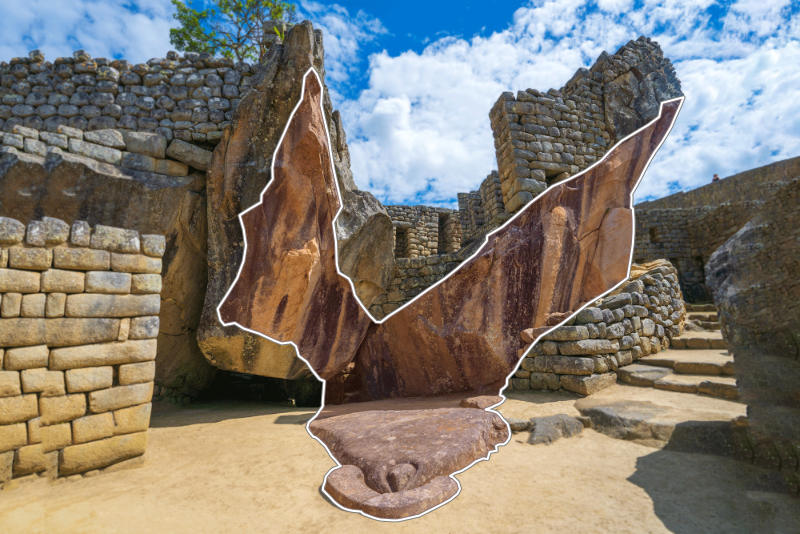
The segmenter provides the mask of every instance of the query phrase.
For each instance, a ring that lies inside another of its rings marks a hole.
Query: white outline
[[[503,400],[485,409],[499,416],[507,424],[508,438],[488,452],[486,456],[475,460],[467,466],[448,475],[457,485],[457,492],[446,500],[418,514],[398,519],[376,517],[359,510],[347,508],[338,503],[325,489],[328,476],[335,470],[342,466],[323,441],[311,432],[310,425],[319,415],[325,407],[326,380],[322,379],[306,359],[299,353],[299,349],[293,341],[280,341],[244,326],[235,321],[226,323],[221,317],[220,309],[237,283],[247,256],[247,234],[242,217],[251,210],[262,204],[264,195],[273,182],[275,159],[294,116],[303,101],[307,76],[313,72],[323,92],[325,88],[319,75],[312,66],[303,74],[300,97],[291,112],[274,151],[270,167],[270,180],[263,189],[257,202],[238,215],[244,241],[242,258],[237,275],[216,308],[218,319],[223,326],[236,326],[243,330],[281,345],[291,345],[299,359],[309,368],[316,379],[322,381],[322,390],[320,406],[314,416],[308,420],[305,426],[307,433],[320,443],[337,465],[331,468],[325,475],[320,489],[330,502],[345,511],[358,513],[370,519],[387,522],[398,522],[418,518],[443,506],[457,497],[461,491],[461,485],[455,475],[462,473],[480,461],[488,460],[492,454],[510,441],[512,434],[509,424],[502,415],[493,409],[507,401],[503,393],[516,370],[516,366],[507,376],[504,385],[497,394]],[[683,105],[684,96],[660,102],[658,116],[613,145],[603,157],[585,169],[556,185],[565,184],[581,176],[602,162],[621,144],[658,121],[661,117],[664,105],[676,101],[680,103],[668,129],[642,169],[630,194],[630,203],[632,214],[632,226],[631,247],[626,277],[618,283],[579,308],[561,322],[540,334],[528,347],[518,361],[522,359],[541,338],[562,325],[594,301],[612,292],[629,278],[635,243],[635,210],[633,206],[634,194],[650,164],[671,131]],[[374,324],[381,324],[453,275],[480,252],[487,243],[489,237],[503,229],[518,217],[532,204],[552,188],[547,188],[527,203],[499,227],[486,234],[480,247],[449,273],[406,303],[379,320],[375,319],[359,298],[352,280],[339,269],[338,240],[336,236],[336,221],[344,207],[344,203],[336,174],[327,120],[323,120],[328,145],[330,162],[339,203],[339,208],[332,221],[336,269],[338,274],[347,280],[358,303]],[[322,97],[319,104],[324,118],[325,114]]]

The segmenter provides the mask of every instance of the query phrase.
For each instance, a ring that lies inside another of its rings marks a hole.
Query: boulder
[[[290,345],[281,345],[233,326],[225,327],[218,321],[217,307],[235,279],[242,260],[244,240],[237,215],[259,202],[261,193],[272,178],[271,163],[277,145],[292,110],[300,98],[301,80],[310,66],[324,74],[321,31],[313,29],[308,21],[288,29],[284,42],[273,46],[265,62],[254,77],[253,88],[242,99],[235,113],[232,126],[225,131],[213,154],[208,173],[208,280],[202,317],[197,335],[199,345],[210,362],[219,368],[279,378],[296,378],[310,373]],[[349,166],[349,158],[340,115],[333,111],[327,91],[323,85],[321,96],[338,186],[345,199],[338,235],[342,237],[343,271],[351,273],[357,288],[363,288],[368,293],[377,293],[386,283],[387,267],[380,267],[379,260],[390,261],[381,248],[361,244],[362,239],[370,243],[391,243],[391,228],[385,224],[380,207],[369,194],[357,192]],[[360,213],[359,204],[372,211]],[[361,231],[363,224],[370,229]],[[304,199],[292,199],[294,203]]]
[[[517,367],[521,347],[519,332],[543,327],[553,313],[571,313],[627,278],[632,240],[632,218],[631,193],[654,150],[668,132],[680,104],[675,100],[662,104],[662,115],[639,133],[623,142],[587,172],[554,186],[518,214],[515,219],[489,237],[476,255],[461,265],[451,276],[414,300],[380,324],[372,325],[355,358],[355,373],[361,379],[362,400],[473,391],[479,394],[496,394],[511,371]]]
[[[748,422],[755,433],[769,437],[784,448],[800,447],[800,277],[800,209],[800,177],[790,181],[759,209],[755,216],[712,254],[706,266],[706,283],[711,288],[724,335],[734,359],[740,399],[748,405]],[[781,467],[794,491],[800,491],[800,471],[790,455],[783,458]]]
[[[311,67],[303,79],[303,97],[290,120],[275,155],[272,178],[259,203],[241,214],[246,248],[241,268],[233,284],[219,305],[219,317],[226,324],[235,324],[280,342],[294,342],[299,353],[322,378],[329,378],[341,371],[352,359],[371,320],[358,301],[348,280],[337,272],[333,222],[340,205],[331,163],[322,105],[323,86]]]

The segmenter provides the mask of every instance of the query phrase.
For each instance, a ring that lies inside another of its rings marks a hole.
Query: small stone
[[[142,252],[146,255],[156,257],[162,257],[164,254],[166,246],[166,241],[165,236],[148,234],[149,235],[142,235]]]
[[[5,217],[0,217],[0,245],[12,245],[21,243],[25,236],[25,225],[18,221],[17,220]]]
[[[583,431],[584,425],[576,419],[565,414],[558,414],[553,416],[532,418],[529,423],[532,427],[532,431],[528,441],[529,444],[550,444],[562,438],[571,437],[579,434]]]
[[[76,221],[72,224],[70,236],[70,241],[72,245],[83,247],[90,247],[91,227],[86,221]]]

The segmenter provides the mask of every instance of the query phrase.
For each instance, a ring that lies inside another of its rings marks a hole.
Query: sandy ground
[[[318,488],[326,471],[334,464],[321,446],[306,434],[304,423],[313,412],[303,409],[228,402],[218,402],[187,407],[158,406],[154,412],[145,462],[140,467],[69,480],[24,482],[0,492],[0,533],[123,533],[290,532],[435,532],[439,533],[499,532],[618,533],[675,532],[679,533],[800,532],[800,501],[774,490],[774,473],[725,458],[660,450],[607,437],[591,430],[550,445],[526,445],[527,434],[517,434],[501,451],[458,476],[463,488],[456,500],[420,518],[398,523],[380,522],[342,511],[324,499]],[[574,397],[560,392],[509,400],[501,411],[524,416],[574,413]]]

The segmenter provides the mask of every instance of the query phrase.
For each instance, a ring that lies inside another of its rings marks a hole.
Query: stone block
[[[124,341],[128,339],[128,335],[130,330],[130,318],[124,318],[120,320],[120,325],[117,338],[117,341]]]
[[[166,245],[166,241],[165,236],[161,235],[148,234],[148,235],[141,235],[142,243],[142,252],[146,255],[156,257],[162,257],[165,251]]]
[[[617,377],[616,373],[610,371],[610,373],[581,376],[573,375],[562,375],[560,378],[560,384],[562,388],[571,391],[584,395],[590,395],[608,387],[616,383]]]
[[[20,381],[19,373],[16,371],[5,370],[7,371],[0,371],[0,397],[5,397],[19,395],[21,394]]]
[[[5,318],[0,320],[0,346],[13,347],[19,347],[44,344],[54,347],[59,347],[115,340],[119,330],[119,319],[91,319],[57,318],[48,319],[38,318]]]
[[[48,293],[54,292],[61,293],[80,293],[84,291],[85,284],[84,281],[85,273],[72,271],[56,269],[50,269],[43,272],[41,278],[41,291]]]
[[[110,267],[110,252],[103,250],[94,250],[82,248],[57,248],[53,250],[54,254],[54,267],[61,269],[84,270],[84,271],[99,270],[108,270]]]
[[[649,318],[644,318],[642,321],[642,334],[645,336],[652,336],[655,332],[655,323]]]
[[[57,453],[49,452],[45,452],[42,444],[33,444],[17,449],[14,461],[14,476],[16,477],[28,474],[48,471],[54,476],[56,475],[58,466],[58,457]]]
[[[25,225],[19,221],[6,217],[0,217],[0,246],[16,245],[22,242],[25,236]]]
[[[0,268],[0,293],[37,293],[40,289],[40,273],[13,269]]]
[[[130,328],[128,338],[131,339],[152,339],[157,338],[159,330],[160,321],[158,316],[150,316],[148,317],[136,317],[131,319]]]
[[[43,449],[45,452],[60,449],[72,443],[71,424],[67,421],[66,423],[44,426],[40,428]]]
[[[38,345],[36,346],[30,346],[6,349],[4,357],[4,368],[8,370],[18,370],[48,367],[49,353],[48,345]]]
[[[571,356],[548,356],[548,366],[554,373],[561,374],[584,375],[591,375],[595,366],[594,360],[590,358]]]
[[[94,413],[99,413],[150,402],[152,398],[153,386],[153,382],[119,386],[91,392],[88,394],[90,410]]]
[[[119,150],[88,142],[70,138],[68,142],[70,152],[85,156],[92,159],[115,165],[119,165],[123,153]]]
[[[146,446],[146,432],[141,432],[111,437],[101,440],[65,447],[62,452],[60,470],[61,475],[71,475],[105,467],[114,463],[144,454]]]
[[[20,448],[28,443],[27,432],[27,424],[22,422],[20,423],[5,425],[0,425],[0,453]]]
[[[65,311],[66,295],[65,293],[49,293],[47,296],[45,308],[45,317],[49,318],[54,317],[63,317]]]
[[[96,225],[93,233],[91,237],[91,247],[95,249],[101,249],[115,252],[138,253],[140,249],[140,241],[138,231],[100,225]]]
[[[131,292],[131,274],[108,271],[90,271],[86,273],[86,287],[85,291],[89,293],[118,294],[127,294]]]
[[[64,220],[46,216],[41,219],[44,234],[43,236],[45,246],[53,246],[65,243],[68,239],[70,231],[69,225]]]
[[[114,434],[125,434],[148,430],[151,411],[151,403],[144,404],[128,408],[124,408],[113,412],[114,420]]]
[[[157,344],[156,339],[147,339],[145,340],[129,340],[124,342],[102,343],[72,347],[51,349],[50,369],[70,369],[132,363],[154,360],[156,356]]]
[[[509,213],[513,213],[517,211],[529,202],[534,198],[533,194],[527,191],[519,191],[506,203],[505,208]]]
[[[160,294],[162,287],[162,280],[161,275],[153,274],[135,274],[132,278],[131,291],[129,292],[136,294]]]
[[[99,130],[89,131],[84,132],[84,139],[90,142],[112,148],[119,149],[125,149],[126,145],[122,134],[119,130],[111,129],[103,129]]]
[[[160,258],[154,258],[139,254],[133,254],[111,253],[111,269],[115,271],[133,273],[146,273],[161,274],[162,262]]]
[[[67,389],[70,393],[87,392],[111,387],[113,383],[113,368],[109,366],[101,367],[90,367],[74,369],[70,369],[65,372],[65,376]]]
[[[160,135],[151,133],[126,131],[128,132],[123,133],[127,150],[134,153],[147,155],[156,158],[164,159],[165,157],[167,139]]]
[[[70,236],[70,243],[75,246],[80,247],[89,247],[91,242],[91,226],[85,221],[76,221],[72,224]]]
[[[37,293],[33,294],[27,294],[22,296],[22,299],[20,313],[21,317],[44,317],[45,313],[46,295],[43,293]]]
[[[83,139],[83,131],[79,129],[63,125],[59,125],[56,129],[57,133],[63,134],[70,138],[81,140]]]
[[[140,295],[111,295],[86,293],[67,296],[65,313],[67,317],[121,317],[142,316],[158,314],[160,307],[160,298],[158,294]]]
[[[14,451],[7,451],[9,452],[0,453],[0,483],[6,482],[12,479],[13,473],[13,460],[15,455]]]
[[[118,370],[118,380],[120,385],[127,385],[139,383],[149,382],[154,380],[155,372],[155,361],[150,361],[148,362],[144,362],[132,364],[121,365]]]
[[[45,368],[25,369],[20,372],[23,391],[26,393],[40,393],[40,397],[59,396],[65,394],[64,376],[62,371],[52,371]]]
[[[52,397],[43,397],[39,399],[39,408],[42,425],[50,425],[58,423],[66,422],[86,414],[86,397],[82,394],[69,394],[64,396]]]
[[[166,151],[166,155],[173,159],[184,163],[198,170],[207,170],[211,160],[212,152],[203,149],[197,146],[175,138],[170,144]]]
[[[618,342],[613,342],[607,339],[585,339],[587,340],[570,341],[559,343],[559,352],[563,355],[583,355],[606,354],[615,352],[619,350],[619,346]]]
[[[72,421],[72,429],[73,443],[77,444],[109,437],[114,435],[114,418],[111,412],[98,414],[81,417]]]
[[[530,388],[536,390],[555,390],[559,389],[560,384],[558,375],[554,373],[536,372],[532,372],[530,378]]]
[[[0,425],[6,425],[25,421],[35,418],[39,415],[39,410],[37,402],[37,396],[33,394],[8,397],[0,397]]]
[[[52,251],[47,249],[39,248],[30,248],[14,247],[9,249],[9,258],[8,263],[9,267],[17,269],[38,270],[44,270],[49,269],[52,263]]]
[[[0,305],[0,314],[3,318],[19,317],[21,309],[22,294],[18,293],[7,293],[2,296],[2,302]]]
[[[577,326],[563,326],[559,327],[545,335],[542,339],[554,341],[564,341],[583,340],[589,337],[587,328],[581,324]]]
[[[575,317],[575,321],[577,324],[596,323],[603,321],[603,315],[601,310],[595,307],[587,307],[579,312]]]

